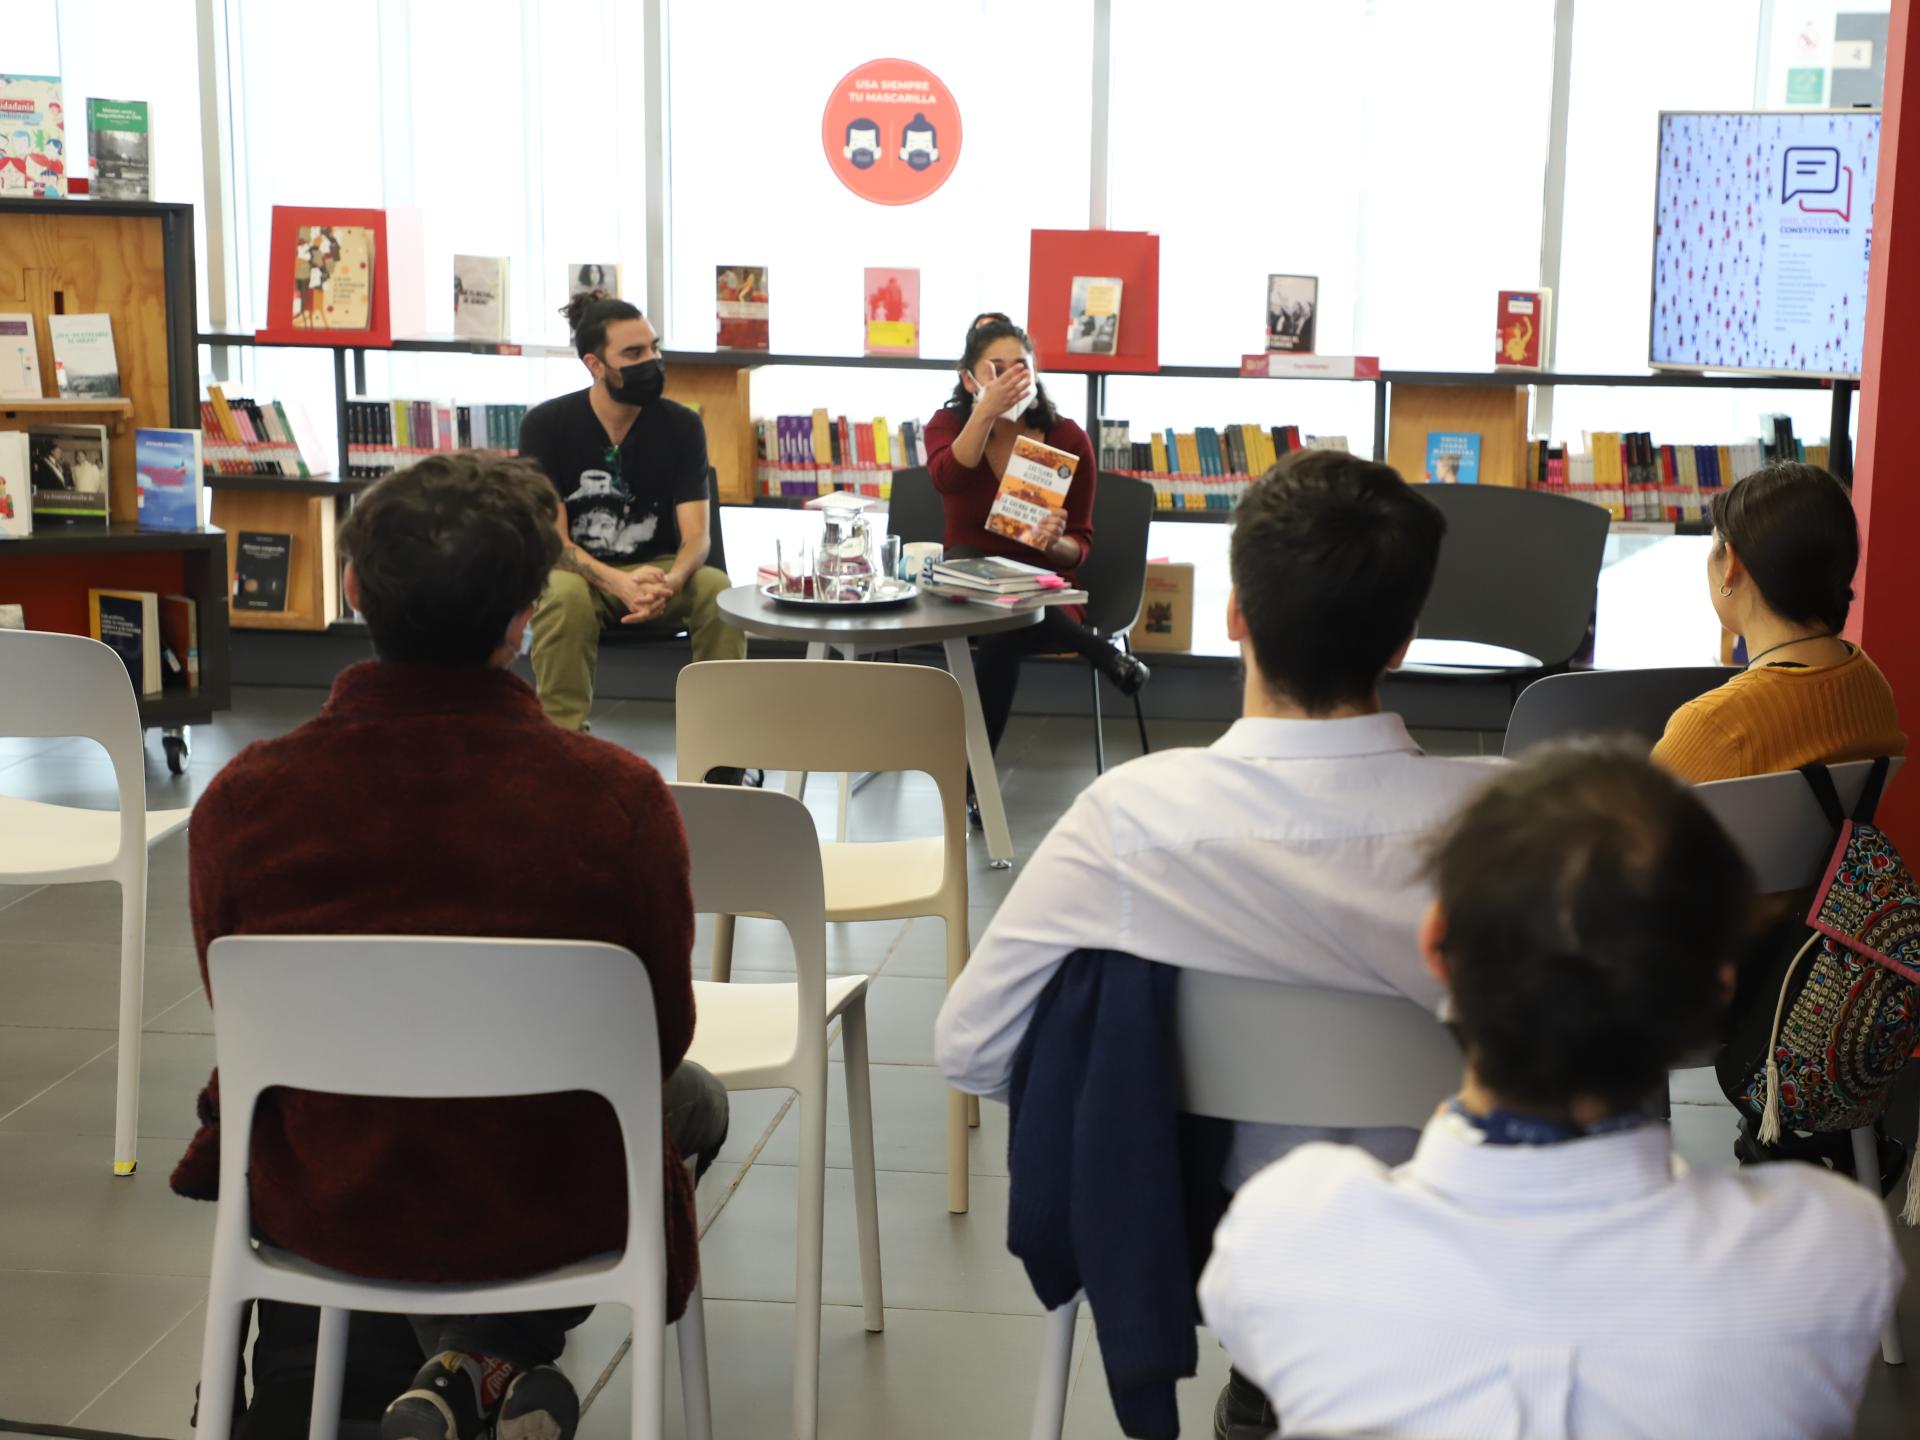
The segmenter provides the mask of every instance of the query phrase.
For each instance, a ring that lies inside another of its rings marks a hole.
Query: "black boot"
[[[1129,652],[1115,648],[1110,650],[1096,662],[1098,670],[1119,689],[1123,695],[1131,697],[1139,693],[1151,677],[1150,667]]]

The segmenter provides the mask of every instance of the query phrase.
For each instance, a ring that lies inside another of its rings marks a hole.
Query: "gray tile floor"
[[[140,1173],[129,1181],[109,1175],[117,978],[117,896],[111,887],[0,888],[0,1435],[10,1422],[184,1438],[198,1362],[213,1208],[173,1197],[165,1178],[193,1129],[193,1098],[212,1063],[211,1016],[200,993],[187,912],[185,835],[156,849],[152,865]],[[829,1144],[821,1434],[843,1440],[1024,1434],[1041,1329],[1039,1307],[1005,1245],[1005,1112],[989,1104],[972,1142],[973,1213],[955,1218],[944,1209],[944,1106],[930,1046],[945,966],[938,921],[836,927],[830,938],[832,967],[876,975],[870,1005],[887,1331],[869,1336],[861,1325],[841,1069],[834,1064]],[[718,1434],[726,1438],[783,1435],[790,1387],[796,1118],[780,1093],[735,1096],[732,1137],[699,1193]],[[1009,814],[1021,858],[1093,773],[1085,721],[1017,719],[1002,755]],[[150,745],[150,804],[185,805],[245,742],[278,734],[312,715],[323,697],[316,691],[247,689],[216,725],[198,730],[189,775],[169,777]],[[102,807],[113,801],[105,759],[83,742],[0,742],[0,792]],[[604,1307],[575,1336],[565,1364],[591,1402],[581,1433],[594,1440],[625,1434],[627,1315]],[[1730,1163],[1731,1113],[1697,1075],[1676,1082],[1675,1129],[1695,1164]],[[855,801],[852,838],[879,839],[925,829],[926,782],[883,777]],[[1904,1372],[1875,1367],[1859,1435],[1893,1440],[1920,1430],[1920,1386]],[[670,708],[627,701],[596,710],[595,730],[672,770]],[[1115,1435],[1091,1326],[1083,1319],[1066,1433],[1076,1440]],[[772,927],[743,921],[736,946],[736,981],[776,978],[791,967]],[[1201,1376],[1180,1387],[1185,1434],[1205,1437],[1225,1361],[1203,1336]],[[971,900],[976,937],[1011,882],[977,857]],[[1156,724],[1157,745],[1206,744],[1221,726]],[[1908,1333],[1920,1347],[1920,1285],[1909,1284],[1901,1306]],[[1427,736],[1434,749],[1478,751],[1483,736]],[[1920,1270],[1920,1242],[1902,1233],[1909,1265]],[[1128,727],[1111,726],[1109,743],[1124,757]],[[680,1434],[677,1395],[668,1402],[668,1434]],[[825,818],[830,786],[809,797]],[[1742,1317],[1728,1315],[1729,1344],[1736,1343]]]

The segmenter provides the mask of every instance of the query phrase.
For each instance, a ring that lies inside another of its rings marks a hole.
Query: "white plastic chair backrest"
[[[1458,1089],[1465,1065],[1458,1044],[1433,1013],[1402,997],[1354,993],[1182,969],[1176,991],[1176,1035],[1184,1111],[1243,1122],[1323,1126],[1332,1128],[1423,1127],[1441,1101]]]
[[[1759,893],[1770,894],[1800,889],[1820,881],[1833,854],[1836,836],[1805,779],[1796,770],[1706,783],[1694,787],[1694,793],[1722,825],[1753,871]],[[1875,761],[1865,760],[1828,766],[1843,809],[1850,815]],[[1896,756],[1889,765],[1889,784],[1904,762]]]
[[[604,1096],[618,1117],[625,1143],[630,1236],[662,1233],[661,1071],[657,1024],[648,970],[624,947],[594,942],[406,936],[230,936],[214,941],[208,951],[222,1107],[221,1204],[245,1203],[251,1115],[260,1092],[274,1085],[343,1095],[427,1098],[498,1097],[584,1091]]]
[[[693,903],[697,912],[765,917],[780,923],[787,931],[794,950],[802,1034],[824,1032],[826,963],[824,882],[818,839],[812,815],[800,801],[778,792],[743,787],[682,783],[669,784],[684,823],[691,862]]]
[[[112,649],[88,637],[29,630],[0,630],[0,738],[82,737],[104,748],[114,768],[120,815],[120,858],[144,854],[146,842],[145,762],[137,700],[126,665]]]
[[[965,724],[959,684],[945,671],[922,665],[793,660],[698,662],[680,670],[676,694],[677,773],[681,780],[698,782],[715,766],[826,773],[916,771],[929,774],[940,789],[950,851],[964,848]]]

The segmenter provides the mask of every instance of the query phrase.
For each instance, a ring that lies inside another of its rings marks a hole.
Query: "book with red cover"
[[[765,267],[721,265],[716,268],[717,346],[723,349],[770,350],[770,309],[767,271]]]
[[[1550,321],[1551,292],[1544,289],[1499,291],[1496,333],[1496,368],[1542,368],[1545,362]]]

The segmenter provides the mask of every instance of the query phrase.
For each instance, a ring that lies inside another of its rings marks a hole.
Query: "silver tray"
[[[920,593],[919,587],[912,582],[899,580],[887,580],[880,582],[884,593],[862,601],[846,601],[797,596],[780,593],[778,586],[771,584],[760,586],[760,593],[766,598],[779,604],[808,609],[843,611],[896,607],[913,601]]]

